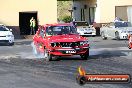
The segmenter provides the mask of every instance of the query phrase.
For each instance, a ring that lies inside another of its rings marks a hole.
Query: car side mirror
[[[12,29],[8,30],[12,32]]]
[[[110,28],[114,28],[112,26],[108,26]]]

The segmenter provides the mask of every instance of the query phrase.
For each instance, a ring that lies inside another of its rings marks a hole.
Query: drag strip
[[[83,86],[78,85],[76,82],[76,77],[78,73],[78,67],[81,66],[85,69],[88,74],[128,74],[132,75],[132,50],[128,49],[126,45],[126,41],[106,40],[105,42],[98,37],[89,37],[90,45],[90,56],[88,60],[82,60],[81,61],[80,56],[66,57],[59,57],[59,61],[45,61],[45,59],[44,58],[40,58],[35,56],[32,51],[31,40],[17,40],[14,46],[0,46],[0,82],[1,88],[50,88],[54,86],[54,88],[104,88],[131,88],[132,84],[132,83],[124,84],[87,84]]]

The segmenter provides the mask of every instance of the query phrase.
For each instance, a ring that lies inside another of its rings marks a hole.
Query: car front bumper
[[[128,35],[130,34],[126,33],[120,33],[120,39],[128,39]],[[132,34],[131,33],[131,35],[132,35]]]
[[[62,48],[54,49],[50,51],[50,54],[57,56],[68,56],[77,55],[84,54],[88,51],[86,50],[89,50],[89,47],[85,47],[81,48],[73,48],[75,49],[71,48]]]
[[[96,32],[78,32],[80,36],[81,35],[90,35],[95,36],[96,34]]]
[[[14,41],[14,37],[12,37],[0,36],[0,43],[13,43]]]

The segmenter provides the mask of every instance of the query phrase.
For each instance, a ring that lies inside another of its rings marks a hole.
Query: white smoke
[[[45,59],[44,53],[40,52],[36,49],[36,47],[32,41],[31,45],[32,47],[32,51],[36,58],[39,59]]]

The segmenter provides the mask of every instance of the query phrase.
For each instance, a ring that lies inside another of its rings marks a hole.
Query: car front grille
[[[51,43],[51,46],[54,47],[72,47],[79,46],[81,44],[78,42],[62,42],[58,43]]]
[[[128,33],[132,33],[132,31],[128,31]]]
[[[7,37],[5,36],[0,36],[1,37]]]
[[[0,40],[0,43],[8,43],[10,41],[8,40]]]
[[[88,32],[90,33],[83,33],[86,34],[92,34],[92,32]]]

